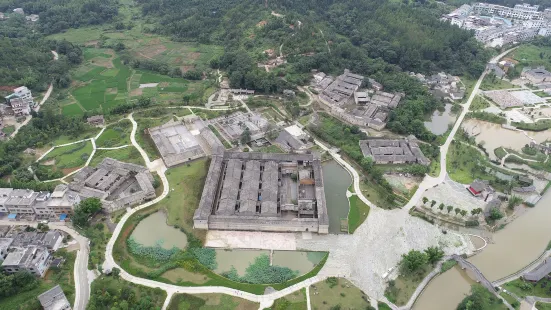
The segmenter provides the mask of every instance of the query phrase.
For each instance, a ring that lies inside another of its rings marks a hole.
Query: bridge
[[[496,291],[494,286],[482,273],[476,266],[466,260],[462,257],[458,255],[452,255],[452,258],[457,261],[461,268],[464,269],[468,269],[474,273],[475,275],[476,280],[485,287],[491,292],[495,294],[496,294]]]

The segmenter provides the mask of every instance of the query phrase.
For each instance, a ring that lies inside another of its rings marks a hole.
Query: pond
[[[433,134],[440,135],[444,134],[448,129],[450,124],[455,123],[456,115],[451,112],[452,104],[446,104],[444,112],[439,112],[441,111],[436,110],[431,117],[431,120],[427,122],[424,122],[425,127],[433,133]]]
[[[186,234],[175,228],[166,224],[166,216],[164,212],[156,212],[141,220],[132,233],[131,237],[137,242],[145,246],[154,246],[159,243],[160,243],[163,248],[168,249],[175,247],[183,249],[187,246],[187,238]]]
[[[217,267],[214,271],[219,274],[230,271],[233,266],[235,268],[239,276],[244,276],[247,268],[249,265],[253,264],[256,258],[262,255],[270,256],[270,251],[266,250],[231,249],[215,249],[216,255]],[[274,266],[286,267],[294,271],[298,271],[298,275],[302,275],[312,270],[324,257],[326,253],[324,252],[287,251],[273,251],[272,264]]]
[[[261,255],[268,255],[271,253],[267,250],[238,250],[216,249],[216,255],[217,267],[215,272],[219,274],[230,271],[232,266],[236,269],[238,276],[244,276],[246,268],[253,263],[255,259]]]
[[[341,233],[340,220],[348,218],[349,206],[349,202],[346,196],[347,189],[352,183],[352,179],[349,173],[335,161],[333,160],[326,162],[322,165],[325,194],[327,210],[329,218],[329,233],[336,234]]]
[[[322,260],[325,255],[325,252],[311,252],[289,251],[274,251],[273,256],[273,265],[276,266],[286,267],[299,272],[299,276],[305,274],[312,270]]]

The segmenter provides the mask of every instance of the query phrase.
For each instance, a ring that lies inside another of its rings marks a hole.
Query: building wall
[[[256,222],[248,220],[244,220],[241,222],[233,221],[229,222],[222,219],[217,219],[211,215],[208,222],[208,229],[221,230],[259,231],[288,232],[303,232],[305,231],[323,233],[328,233],[328,227],[323,226],[321,232],[318,221],[314,221],[281,221],[281,223],[273,224],[263,223],[260,221]]]

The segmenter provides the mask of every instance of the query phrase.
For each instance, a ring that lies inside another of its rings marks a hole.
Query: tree
[[[444,210],[445,206],[443,203],[441,203],[438,208],[442,211]]]
[[[427,256],[427,259],[429,263],[434,264],[441,260],[442,259],[444,255],[444,251],[437,247],[429,247],[424,251]]]
[[[402,254],[402,260],[400,264],[401,270],[406,273],[411,273],[416,271],[424,266],[428,262],[428,258],[426,254],[416,250],[411,250],[406,254]]]
[[[114,277],[119,277],[120,271],[120,269],[116,267],[113,267],[111,271],[111,275]]]
[[[240,140],[241,144],[245,144],[251,141],[251,135],[250,131],[248,127],[247,126],[243,132],[242,132]]]
[[[95,213],[101,210],[102,206],[101,201],[97,198],[87,198],[79,203],[75,208],[72,218],[73,223],[78,226],[83,227],[87,227],[89,224],[89,217]]]
[[[489,218],[493,220],[498,220],[502,218],[504,216],[499,209],[494,207],[494,208],[491,209],[490,212]]]
[[[423,204],[426,204],[427,203],[429,199],[427,197],[423,197],[422,200],[423,200]]]
[[[467,215],[468,212],[465,210],[461,210],[461,212],[460,212],[462,217],[465,217],[463,216]]]
[[[453,209],[453,206],[449,205],[451,206],[447,206],[447,210],[449,214]]]
[[[435,199],[434,201],[433,199],[431,202],[431,208],[433,208],[436,203]]]
[[[457,207],[454,209],[454,210],[457,216],[461,211],[461,209]]]

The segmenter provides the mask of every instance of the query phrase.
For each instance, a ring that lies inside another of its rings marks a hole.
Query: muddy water
[[[549,229],[551,221],[551,191],[548,191],[534,208],[525,213],[503,229],[494,234],[493,241],[479,254],[469,259],[472,263],[476,265],[491,282],[516,272],[532,262],[542,254],[551,238],[551,230]],[[415,309],[430,310],[454,309],[457,305],[456,301],[461,299],[466,290],[455,289],[467,285],[465,279],[459,274],[447,272],[430,283],[425,291],[418,300]]]
[[[217,268],[215,272],[220,274],[231,270],[232,266],[236,269],[239,276],[244,276],[247,267],[254,262],[255,259],[262,254],[269,255],[269,251],[265,250],[232,250],[216,249],[216,254]]]
[[[449,125],[454,123],[456,117],[451,111],[452,104],[446,104],[444,113],[436,110],[431,117],[430,122],[424,122],[425,127],[429,130],[434,134],[439,135],[444,134],[448,129]]]
[[[323,177],[327,210],[329,218],[329,233],[336,234],[341,233],[340,228],[340,218],[347,218],[349,210],[349,203],[345,193],[352,182],[352,179],[348,172],[336,162],[332,160],[324,163],[322,167],[323,171]]]
[[[476,143],[483,143],[485,148],[489,154],[491,159],[497,159],[494,153],[494,149],[501,147],[514,149],[515,150],[520,151],[525,145],[530,143],[532,139],[540,143],[551,139],[551,131],[533,132],[527,132],[515,131],[504,129],[500,125],[478,120],[470,119],[462,123],[462,128],[466,130],[471,135],[476,135]]]
[[[139,223],[132,233],[131,237],[137,242],[146,246],[154,246],[159,242],[161,242],[161,246],[166,249],[171,249],[175,247],[183,249],[187,244],[187,236],[182,232],[180,230],[166,224],[166,215],[162,212],[156,212],[139,222]]]
[[[474,281],[462,270],[457,265],[455,267],[441,275],[433,279],[413,307],[414,310],[447,310],[456,309],[457,306],[465,296],[469,294],[470,286]]]
[[[287,267],[291,269],[299,272],[299,275],[302,275],[312,270],[321,260],[325,254],[320,252],[312,252],[286,251],[274,251],[273,256],[273,265],[276,266]]]

